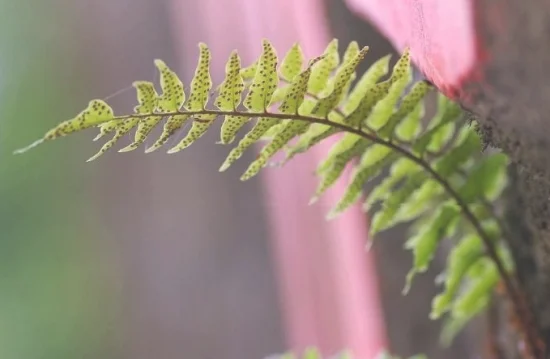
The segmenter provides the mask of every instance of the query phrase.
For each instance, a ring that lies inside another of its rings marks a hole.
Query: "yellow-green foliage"
[[[450,251],[446,272],[443,276],[444,291],[434,299],[432,319],[447,313],[458,323],[464,323],[484,308],[499,277],[493,262],[484,254],[489,228],[497,243],[499,230],[494,217],[482,215],[491,201],[498,198],[505,184],[507,158],[502,154],[481,155],[481,142],[474,129],[465,125],[458,105],[439,94],[435,116],[425,117],[424,98],[433,88],[425,80],[413,83],[409,53],[406,49],[390,70],[390,56],[379,59],[360,77],[355,71],[369,50],[352,41],[340,57],[337,40],[333,40],[319,56],[307,61],[299,45],[292,46],[279,63],[276,49],[264,39],[260,58],[243,68],[237,51],[231,52],[225,68],[225,80],[214,87],[210,75],[211,54],[207,46],[201,43],[196,71],[190,83],[190,94],[186,98],[183,81],[161,60],[154,61],[160,75],[160,92],[148,81],[134,82],[139,103],[132,114],[117,115],[103,100],[92,100],[84,111],[47,132],[42,139],[17,152],[21,153],[38,144],[93,127],[100,130],[96,140],[113,132],[113,137],[89,160],[94,160],[105,153],[126,134],[134,130],[133,141],[118,152],[132,151],[142,146],[154,128],[163,124],[162,134],[145,153],[160,149],[187,123],[192,124],[185,137],[166,152],[176,153],[190,146],[212,127],[216,119],[221,118],[220,144],[232,144],[247,122],[256,121],[230,152],[219,171],[225,171],[252,145],[262,141],[265,145],[240,179],[247,180],[261,171],[278,152],[286,152],[284,163],[333,135],[340,136],[318,166],[319,185],[313,196],[312,203],[339,180],[346,167],[353,167],[347,188],[328,215],[332,219],[360,201],[364,201],[363,208],[372,212],[371,235],[404,222],[412,222],[413,234],[404,246],[412,252],[414,264],[407,279],[407,289],[415,275],[427,269],[441,241],[447,238],[457,241]],[[378,183],[364,199],[365,183],[379,179]]]
[[[294,353],[289,352],[281,355],[273,355],[264,359],[324,359],[322,358],[331,359],[352,359],[354,358],[350,353],[345,351],[341,353],[327,357],[323,357],[319,351],[319,350],[313,347],[305,349],[301,355]],[[384,350],[379,353],[374,359],[400,359],[402,358],[390,354]],[[410,356],[408,359],[427,359],[426,355],[419,355]]]

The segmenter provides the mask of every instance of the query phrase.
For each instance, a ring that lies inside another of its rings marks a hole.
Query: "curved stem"
[[[266,117],[284,120],[288,119],[321,124],[340,129],[345,132],[351,133],[378,144],[388,147],[417,164],[430,174],[433,179],[441,185],[444,189],[454,200],[460,208],[466,218],[472,225],[480,237],[485,247],[488,255],[495,264],[512,303],[517,316],[521,320],[523,329],[525,333],[527,345],[533,354],[538,352],[537,340],[539,336],[534,328],[526,321],[527,310],[517,288],[499,256],[494,244],[469,207],[459,194],[427,161],[395,143],[381,138],[374,134],[365,132],[360,129],[341,123],[322,118],[297,114],[288,114],[268,112],[256,113],[242,111],[206,110],[190,111],[184,110],[164,113],[146,114],[135,114],[124,116],[116,116],[114,120],[122,120],[132,118],[142,118],[154,116],[160,116],[187,115],[191,117],[199,115],[238,116],[253,118],[260,117]],[[204,120],[195,119],[195,121],[208,122]]]

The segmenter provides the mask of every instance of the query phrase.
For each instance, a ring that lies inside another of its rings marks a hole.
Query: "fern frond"
[[[205,44],[199,43],[199,57],[187,101],[183,83],[172,69],[160,59],[154,62],[160,76],[160,94],[151,82],[141,81],[134,82],[139,103],[130,114],[116,116],[110,106],[102,100],[92,100],[84,111],[50,130],[39,140],[15,153],[21,153],[41,143],[94,127],[100,131],[96,139],[115,133],[91,160],[105,153],[126,134],[135,129],[133,141],[118,152],[134,151],[148,139],[153,129],[162,125],[162,133],[146,153],[161,149],[187,123],[192,124],[185,137],[166,152],[176,153],[190,146],[207,132],[218,118],[222,118],[219,144],[236,143],[219,169],[224,171],[240,158],[247,149],[258,142],[266,143],[240,179],[245,180],[257,175],[278,152],[287,152],[283,164],[331,136],[340,135],[315,172],[320,178],[312,203],[337,182],[348,165],[352,169],[345,192],[327,216],[331,219],[363,199],[365,184],[374,179],[382,179],[364,201],[363,208],[373,212],[370,230],[372,235],[403,222],[410,221],[415,231],[405,247],[413,252],[414,264],[407,278],[407,290],[414,275],[425,271],[441,241],[454,236],[462,238],[449,255],[444,291],[434,300],[432,317],[439,317],[445,313],[462,320],[471,316],[483,307],[498,277],[506,278],[510,268],[504,265],[498,240],[491,236],[489,223],[496,223],[493,212],[486,207],[497,199],[506,184],[507,157],[500,153],[483,156],[481,142],[475,130],[463,124],[461,107],[439,93],[436,113],[432,118],[424,119],[424,98],[433,88],[426,80],[413,83],[409,50],[405,50],[389,73],[389,56],[379,59],[360,77],[356,69],[369,50],[352,41],[340,57],[337,39],[330,42],[321,55],[307,61],[298,43],[294,44],[279,62],[276,50],[269,41],[263,40],[261,56],[243,69],[237,50],[231,53],[226,64],[224,81],[214,86],[210,74],[211,53]],[[250,121],[254,124],[237,143],[238,132]],[[505,280],[509,291],[515,289]],[[476,276],[469,275],[477,267]],[[211,92],[214,100],[209,104]]]

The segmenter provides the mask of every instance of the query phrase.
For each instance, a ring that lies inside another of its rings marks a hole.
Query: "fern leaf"
[[[395,82],[400,79],[409,77],[411,72],[410,65],[411,60],[410,55],[410,48],[406,47],[397,62],[394,66],[390,81]]]
[[[134,108],[134,112],[137,114],[149,114],[153,112],[156,106],[156,93],[154,89],[154,85],[152,83],[143,81],[138,81],[133,83],[134,88],[136,89],[139,105]],[[114,136],[107,142],[103,146],[96,154],[88,159],[87,162],[93,161],[105,153],[111,148],[112,148],[117,141],[125,135],[133,128],[138,125],[140,118],[129,118],[122,121],[111,121],[106,124],[110,124],[114,122],[115,128],[114,127],[115,132]]]
[[[364,120],[371,116],[373,110],[377,103],[387,96],[388,92],[391,87],[391,81],[389,80],[378,83],[374,86],[368,89],[366,95],[354,111],[350,115],[345,118],[344,123],[348,124],[354,127],[360,127]]]
[[[175,115],[168,117],[163,127],[163,130],[160,136],[154,144],[145,150],[145,153],[150,153],[158,149],[164,145],[187,121],[191,117],[188,115]]]
[[[365,46],[355,57],[338,69],[334,77],[334,80],[331,91],[329,95],[320,99],[315,108],[313,109],[312,114],[323,118],[325,119],[329,112],[333,110],[338,103],[346,85],[349,81],[356,68],[363,59],[369,48]]]
[[[414,219],[433,207],[437,202],[440,196],[444,193],[443,189],[439,183],[431,179],[428,179],[418,187],[414,192],[399,208],[393,220],[393,224],[409,221]]]
[[[185,101],[185,94],[183,84],[175,72],[168,67],[165,62],[159,59],[157,59],[153,62],[160,73],[160,81],[162,93],[158,99],[157,108],[157,112],[163,112],[178,111],[183,105]]]
[[[240,71],[241,77],[242,77],[244,81],[249,81],[253,79],[256,73],[259,61],[259,58],[258,60],[254,62],[250,65],[241,69]]]
[[[258,157],[249,167],[240,180],[246,180],[257,174],[261,168],[263,168],[269,159],[279,150],[294,137],[299,135],[305,132],[311,123],[302,121],[290,121],[285,126],[275,137],[272,142],[263,149]],[[357,55],[346,64],[340,68],[336,74],[332,92],[326,97],[319,100],[311,112],[314,115],[325,118],[336,105],[344,87],[349,80],[356,67],[364,57],[369,48],[365,46]],[[312,70],[310,69],[319,61],[325,61],[324,57],[313,63],[301,74],[288,92],[280,109],[282,113],[291,113],[298,110],[297,106],[301,105],[304,96],[307,90],[307,85]]]
[[[346,64],[353,60],[359,54],[360,50],[358,43],[356,41],[352,41],[348,46],[345,51],[342,62],[344,64]],[[340,96],[338,100],[338,106],[343,104],[346,100],[349,95],[349,92],[353,83],[357,76],[356,72],[354,71],[347,82],[344,86]]]
[[[452,317],[463,317],[470,318],[476,315],[488,305],[493,290],[499,281],[500,277],[494,263],[487,258],[483,258],[477,261],[476,275],[471,278],[468,286],[454,301],[451,311]]]
[[[160,81],[162,92],[158,99],[157,108],[157,112],[163,113],[172,112],[176,112],[182,107],[185,102],[185,95],[183,83],[175,73],[161,60],[158,59],[154,62],[160,74]],[[163,132],[157,141],[150,147],[145,150],[146,154],[152,152],[163,146],[174,133],[181,128],[189,116],[185,115],[174,115],[169,116],[163,128]],[[144,122],[140,130],[138,126],[137,134],[139,143],[143,143],[153,128],[160,120],[160,118],[155,118]]]
[[[406,117],[404,121],[397,126],[396,131],[396,136],[400,141],[404,142],[408,142],[417,136],[420,129],[421,124],[421,120],[424,115],[424,107],[423,103],[418,103],[413,109]]]
[[[233,51],[226,65],[226,76],[218,90],[219,94],[214,104],[221,110],[235,111],[241,102],[242,96],[244,89],[244,83],[241,73],[240,58],[236,51]],[[249,117],[240,116],[226,115],[221,127],[220,140],[220,144],[228,144],[234,141],[236,134],[242,126],[248,122]]]
[[[153,83],[145,81],[137,81],[133,83],[133,87],[136,88],[139,105],[134,108],[134,112],[140,114],[147,114],[152,113],[156,109],[157,101],[157,94]],[[100,125],[100,134],[93,139],[95,141],[109,133],[110,133],[121,127],[119,120],[113,120]],[[161,119],[161,116],[153,116],[157,121]],[[144,119],[144,122],[152,118],[151,117]],[[118,152],[128,152],[124,149]],[[128,125],[125,124],[123,127]]]
[[[365,151],[369,144],[369,141],[360,140],[354,143],[352,147],[337,155],[334,160],[330,163],[330,168],[323,170],[319,183],[314,196],[310,201],[310,205],[317,201],[319,197],[339,179],[346,166],[351,160]]]
[[[397,137],[405,141],[410,141],[415,136],[420,124],[423,113],[423,105],[421,101],[431,88],[431,87],[426,81],[420,81],[413,85],[412,89],[409,92],[403,99],[398,110],[393,113],[387,123],[380,129],[379,133],[381,137],[386,139],[391,137],[396,130]]]
[[[348,45],[345,51],[343,56],[342,63],[345,64],[351,61],[356,58],[360,51],[360,48],[357,41],[351,41]]]
[[[445,290],[432,300],[432,309],[430,315],[431,319],[438,319],[446,312],[451,309],[452,302],[459,289],[463,279],[470,268],[476,261],[482,257],[483,253],[482,243],[478,235],[474,234],[470,234],[459,241],[457,245],[453,247],[448,257],[446,269],[445,282]]]
[[[404,290],[404,294],[408,292],[415,274],[426,271],[434,255],[440,240],[449,235],[453,228],[453,221],[455,224],[459,217],[460,210],[456,204],[451,201],[441,205],[436,215],[433,216],[431,221],[424,225],[416,235],[407,241],[405,247],[413,251],[413,267],[409,272],[407,276],[407,282]]]
[[[290,148],[286,154],[285,162],[287,162],[297,155],[297,154],[305,152],[318,143],[332,135],[336,134],[339,130],[329,126],[322,124],[316,123],[311,126],[308,129],[298,140],[296,144]]]
[[[471,171],[466,182],[459,191],[462,198],[467,202],[471,202],[479,198],[488,198],[487,194],[491,194],[495,187],[501,188],[502,175],[505,171],[508,160],[507,156],[501,153],[496,153],[482,159],[478,165]]]
[[[185,137],[175,146],[167,151],[168,154],[173,154],[178,152],[190,146],[191,144],[204,135],[209,128],[214,122],[215,116],[210,114],[207,119],[205,115],[203,119],[204,122],[194,121],[191,128]]]
[[[381,129],[389,121],[392,114],[397,103],[405,88],[412,79],[412,74],[410,68],[410,57],[407,50],[398,61],[394,67],[393,73],[390,79],[391,85],[387,95],[379,101],[374,107],[369,117],[366,122],[372,128],[376,130]]]
[[[120,152],[128,152],[136,149],[144,143],[150,133],[157,124],[162,120],[162,116],[151,116],[144,119],[141,119],[138,124],[134,137],[134,142],[123,148],[118,151]]]
[[[353,127],[358,127],[362,121],[366,118],[377,101],[385,96],[390,86],[390,82],[386,81],[378,84],[368,90],[367,93],[354,112],[344,119],[345,123]],[[292,159],[295,155],[306,151],[324,139],[338,132],[338,130],[329,126],[318,124],[314,124],[317,126],[312,126],[310,131],[302,136],[298,142],[287,154],[286,161]]]
[[[277,133],[279,133],[282,128],[287,124],[285,123],[287,122],[283,121],[271,127],[264,133],[260,139],[262,140],[269,141],[273,140],[273,139]]]
[[[318,174],[323,172],[327,169],[336,161],[338,156],[353,147],[358,142],[365,140],[354,134],[349,133],[345,133],[340,140],[333,145],[329,151],[326,158],[319,164],[316,171]]]
[[[90,162],[96,159],[107,152],[107,151],[113,147],[115,143],[125,135],[133,128],[138,125],[139,119],[137,118],[132,118],[121,121],[119,121],[116,128],[114,136],[110,140],[104,144],[98,152],[87,160],[86,162]]]
[[[303,354],[302,359],[318,359],[322,358],[320,351],[317,348],[313,347],[309,347],[308,349],[307,347]]]
[[[343,107],[343,112],[347,115],[354,111],[365,96],[368,89],[375,85],[384,75],[386,75],[389,69],[389,63],[391,56],[388,55],[376,61],[362,76],[353,89],[347,99]]]
[[[443,177],[448,177],[453,173],[463,164],[475,154],[480,152],[481,148],[481,143],[479,138],[472,130],[461,143],[459,143],[436,162],[434,166],[435,170]]]
[[[419,156],[423,155],[429,146],[431,150],[439,150],[444,142],[442,139],[448,139],[455,125],[453,123],[462,113],[458,105],[450,101],[440,94],[438,101],[437,114],[431,119],[429,129],[426,131],[415,140],[413,146],[413,152]]]
[[[431,152],[437,152],[444,148],[445,145],[449,143],[452,139],[455,132],[457,128],[457,124],[453,122],[450,122],[440,128],[439,131],[435,132],[428,146],[427,145],[427,150]]]
[[[288,121],[285,125],[275,136],[271,142],[262,149],[256,160],[251,163],[245,172],[241,177],[242,182],[243,181],[247,180],[254,176],[266,165],[268,160],[289,141],[294,137],[306,130],[309,123],[302,121]]]
[[[298,114],[298,111],[304,101],[307,90],[308,82],[310,78],[313,66],[324,58],[318,57],[313,59],[305,70],[297,75],[295,77],[286,93],[282,102],[279,107],[280,113],[291,114]]]
[[[151,114],[155,110],[157,103],[157,95],[153,83],[145,81],[137,81],[133,83],[133,87],[136,88],[138,104],[134,109],[135,114]]]
[[[281,62],[279,71],[282,79],[288,82],[292,82],[295,76],[300,72],[304,62],[304,55],[302,50],[300,46],[296,42],[287,53]]]
[[[141,87],[141,92],[138,88],[138,98],[139,106],[134,109],[135,112],[142,114],[152,113],[157,109],[158,101],[158,95],[152,83],[143,81],[140,81],[133,84],[135,86]],[[140,119],[137,126],[137,129],[134,136],[134,141],[129,145],[119,150],[119,152],[128,152],[136,149],[144,142],[150,132],[162,118],[162,116],[152,116]],[[144,96],[141,100],[140,96]]]
[[[259,112],[264,112],[270,104],[271,98],[277,87],[278,81],[278,76],[276,71],[277,65],[277,55],[272,45],[267,40],[263,40],[263,51],[260,57],[257,69],[248,93],[244,101],[244,106],[251,111]]]
[[[221,166],[219,170],[221,172],[225,171],[230,167],[232,163],[239,159],[247,148],[259,140],[265,133],[269,129],[279,123],[279,120],[272,118],[267,117],[263,117],[257,120],[255,125],[245,136],[238,144],[234,149],[232,149],[224,162]]]
[[[379,184],[374,188],[369,193],[363,207],[363,211],[368,211],[377,202],[385,199],[390,193],[392,188],[400,182],[404,177],[418,169],[418,165],[407,158],[400,158],[392,164],[389,175]]]
[[[250,118],[244,116],[240,116],[226,115],[221,127],[220,135],[220,139],[219,144],[230,144],[234,142],[237,133],[245,124],[249,122]]]
[[[262,149],[256,160],[250,164],[248,168],[241,177],[243,181],[248,179],[255,175],[266,165],[267,161],[289,141],[294,137],[304,132],[310,123],[302,121],[286,121],[274,136],[272,141]],[[282,113],[293,114],[298,114],[299,110],[304,102],[308,82],[311,76],[312,68],[318,61],[323,61],[322,56],[313,60],[303,72],[296,76],[285,96],[285,97],[279,109]]]
[[[199,43],[199,58],[195,73],[191,82],[191,91],[189,99],[185,106],[186,109],[190,111],[197,111],[204,110],[208,101],[209,93],[212,87],[212,82],[209,69],[211,58],[211,54],[209,49],[205,43]],[[234,96],[230,96],[229,101],[234,100]],[[234,66],[238,63],[233,62],[230,66]],[[238,79],[235,83],[235,86],[238,86]]]
[[[14,151],[15,154],[20,154],[29,150],[46,141],[53,140],[88,128],[96,126],[114,119],[114,114],[112,109],[108,104],[101,100],[91,100],[86,108],[74,118],[63,122],[47,132],[43,137],[24,148]]]
[[[290,88],[290,84],[281,84],[275,91],[272,96],[271,99],[270,105],[274,105],[282,102]]]
[[[391,226],[395,217],[399,210],[402,203],[406,202],[426,179],[426,175],[422,170],[409,176],[404,184],[398,189],[392,192],[386,199],[383,204],[382,209],[376,212],[372,219],[371,229],[371,236]]]
[[[218,90],[218,96],[215,101],[215,106],[221,110],[231,111],[235,111],[241,102],[242,93],[244,89],[244,82],[240,73],[240,58],[237,52],[233,51],[230,56],[225,68],[225,78]],[[207,68],[210,65],[206,64]]]
[[[454,144],[456,147],[452,148],[432,165],[435,171],[439,173],[444,178],[449,178],[454,174],[470,159],[480,150],[480,141],[477,135],[468,128],[457,137],[459,137]],[[444,191],[440,184],[432,179],[427,179],[414,194],[401,205],[394,221],[394,223],[411,220],[418,216],[428,209]]]
[[[390,56],[386,56],[373,64],[354,88],[344,106],[344,113],[348,114],[353,111],[352,114],[344,119],[346,123],[354,127],[359,126],[360,122],[367,117],[373,107],[387,92],[390,86],[390,82],[385,82],[378,84],[374,83],[387,73],[388,69]],[[288,152],[285,161],[286,162],[293,158],[296,154],[304,152],[328,137],[338,132],[338,130],[326,125],[320,124],[313,124],[309,129]]]
[[[212,87],[212,82],[209,69],[210,65],[211,55],[210,51],[204,43],[199,43],[200,55],[195,74],[191,82],[191,91],[189,99],[185,107],[189,111],[197,111],[204,110],[208,101],[209,93]],[[205,115],[193,115],[199,121],[193,121],[192,126],[187,135],[175,146],[166,152],[170,154],[176,153],[186,148],[202,136],[213,123],[216,115],[203,114]],[[225,94],[229,97],[229,101],[235,101],[235,96]],[[236,61],[228,66],[237,66]],[[238,86],[237,80],[233,85]],[[221,99],[223,105],[224,100]]]
[[[334,218],[344,211],[357,201],[361,195],[364,184],[369,180],[377,176],[383,168],[386,166],[398,156],[387,147],[375,144],[367,149],[362,156],[360,163],[355,167],[349,184],[342,198],[329,213],[327,217],[329,219]]]
[[[308,92],[314,95],[319,95],[322,91],[326,89],[331,72],[337,67],[339,62],[338,45],[338,40],[334,39],[327,46],[322,56],[323,60],[318,62],[314,67],[308,85]]]
[[[116,120],[112,120],[107,122],[103,123],[98,126],[100,131],[97,136],[92,141],[96,141],[111,133],[115,130],[119,123],[120,122]]]

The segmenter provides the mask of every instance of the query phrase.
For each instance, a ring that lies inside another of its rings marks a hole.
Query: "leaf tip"
[[[96,141],[97,141],[102,138],[105,134],[102,132],[101,132],[95,136],[95,137],[91,140],[95,142]]]
[[[150,147],[145,149],[144,153],[148,154],[149,153],[156,151],[159,147],[160,146],[153,145]]]
[[[250,171],[246,171],[240,178],[241,181],[246,181],[250,179],[256,175],[257,174]]]
[[[101,154],[101,152],[98,152],[98,153],[91,157],[86,160],[87,163],[91,162],[97,159]]]
[[[325,218],[329,221],[334,219],[341,213],[335,209],[333,209],[327,214]]]
[[[162,60],[160,59],[156,59],[155,58],[154,63],[157,68],[162,68],[166,67],[166,63]]]
[[[137,148],[137,144],[133,143],[123,148],[118,150],[119,153],[124,153],[132,151],[136,149]]]
[[[44,141],[44,139],[43,138],[35,141],[29,145],[25,147],[18,149],[13,152],[14,155],[22,154],[39,145],[43,143]]]
[[[230,166],[230,162],[229,164],[227,161],[225,162],[220,166],[219,171],[219,172],[223,172],[227,170]]]
[[[169,154],[174,154],[182,150],[176,146],[177,147],[174,147],[170,149],[165,153]]]

